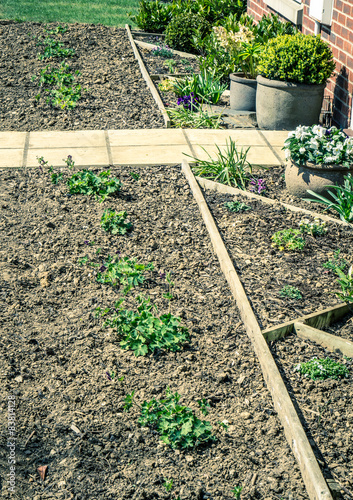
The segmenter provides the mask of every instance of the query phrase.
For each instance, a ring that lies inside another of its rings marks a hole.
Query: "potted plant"
[[[327,194],[329,186],[343,185],[345,175],[353,172],[353,137],[349,137],[344,133],[335,127],[325,128],[319,125],[313,126],[298,126],[295,131],[290,132],[284,144],[284,148],[287,164],[285,173],[286,187],[290,193],[301,198],[310,198],[307,189],[321,195]]]
[[[228,30],[224,27],[220,26],[214,27],[213,30],[220,45],[229,53],[233,56],[241,72],[230,73],[230,109],[246,111],[255,111],[256,101],[256,90],[257,84],[256,80],[257,72],[257,63],[261,50],[261,44],[256,41],[254,33],[252,29],[243,25],[239,25],[239,31],[234,31]]]
[[[322,104],[324,90],[327,80],[333,72],[335,66],[331,49],[319,36],[305,35],[298,33],[294,35],[282,35],[268,41],[265,45],[260,55],[258,66],[256,107],[258,127],[266,129],[277,130],[292,130],[299,125],[311,126],[318,122]]]

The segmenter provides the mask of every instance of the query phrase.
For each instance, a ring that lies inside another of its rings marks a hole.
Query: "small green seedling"
[[[302,299],[302,295],[300,291],[296,288],[290,285],[285,285],[279,292],[279,296],[284,298],[288,298],[297,300],[301,300]]]
[[[309,234],[313,236],[322,236],[327,233],[327,227],[325,222],[321,221],[317,218],[316,217],[312,223],[309,219],[302,219],[299,224],[300,231],[304,234]]]
[[[137,312],[125,309],[120,305],[123,303],[118,301],[115,305],[114,311],[111,315],[105,322],[103,326],[112,328],[116,330],[121,340],[119,345],[124,349],[129,349],[134,351],[135,356],[143,356],[158,349],[175,352],[181,349],[182,345],[189,341],[190,337],[187,328],[180,326],[180,318],[174,316],[169,313],[161,315],[160,317],[154,315],[152,311],[153,307],[150,303],[150,299],[139,296],[138,299],[139,304],[137,308]],[[153,308],[158,312],[156,307]]]
[[[81,258],[79,258],[77,263],[78,263],[79,266],[81,266],[85,265],[88,261],[89,260],[87,256]]]
[[[168,285],[168,292],[164,293],[163,296],[165,298],[170,301],[173,300],[174,297],[172,293],[172,289],[173,289],[175,285],[173,281],[171,279],[171,273],[169,272],[167,272],[165,278]]]
[[[241,492],[243,488],[242,486],[236,486],[232,491],[233,494],[235,499],[240,499],[241,496]]]
[[[251,207],[242,202],[236,201],[237,200],[229,202],[224,203],[225,208],[226,208],[231,212],[233,212],[238,213],[253,209]]]
[[[200,408],[201,413],[206,416],[208,414],[208,410],[210,407],[209,403],[208,402],[204,397],[202,400],[198,400],[197,402]]]
[[[131,222],[125,222],[127,215],[127,211],[116,212],[110,209],[106,209],[103,213],[101,220],[101,225],[102,229],[114,235],[116,234],[125,235],[128,231],[132,230],[133,226]]]
[[[113,257],[108,257],[107,261],[101,266],[97,275],[97,282],[117,286],[124,285],[124,294],[127,294],[133,287],[137,287],[144,282],[144,272],[154,269],[153,263],[145,264],[138,264],[135,259],[129,259],[127,256],[121,259],[117,256]]]
[[[338,282],[341,287],[342,293],[336,293],[337,297],[343,301],[353,303],[353,266],[351,266],[348,271],[347,275],[340,269],[336,267],[335,271],[339,278]]]
[[[162,441],[173,448],[193,448],[203,443],[208,443],[216,440],[212,433],[212,427],[209,422],[201,420],[195,416],[192,410],[179,404],[180,396],[178,393],[172,394],[169,388],[166,389],[166,398],[161,400],[152,399],[151,401],[144,401],[141,407],[141,415],[138,421],[140,425],[144,427],[148,426],[157,431],[160,435]],[[134,393],[126,396],[124,409],[127,411],[133,404]]]
[[[165,479],[165,481],[163,485],[168,493],[169,492],[172,490],[173,486],[173,479]]]
[[[338,257],[340,253],[340,249],[338,249],[334,252],[334,256],[333,259],[330,259],[326,262],[323,265],[324,268],[334,272],[338,269],[342,271],[344,271],[344,270],[348,264],[348,262],[343,258]]]
[[[277,232],[273,234],[271,238],[273,242],[271,246],[276,247],[281,251],[285,250],[292,251],[302,251],[305,245],[305,240],[301,236],[301,231],[296,229],[288,228],[290,229],[285,229]]]
[[[350,375],[348,369],[345,365],[335,361],[330,358],[319,359],[315,357],[310,360],[310,361],[303,363],[298,364],[295,368],[300,374],[313,380],[324,380],[329,378],[338,380],[342,378],[346,378]]]
[[[130,172],[130,176],[136,181],[140,179],[140,175],[139,174],[134,172]]]
[[[227,431],[228,429],[228,422],[226,421],[218,421],[217,423],[224,429]]]
[[[81,194],[91,196],[95,196],[95,198],[102,202],[109,196],[115,195],[117,193],[121,190],[122,185],[121,181],[117,178],[110,176],[110,170],[101,172],[97,175],[87,169],[76,173],[69,178],[67,182],[70,194]]]

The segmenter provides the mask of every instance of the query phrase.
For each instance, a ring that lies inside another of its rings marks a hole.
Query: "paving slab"
[[[273,131],[261,130],[261,134],[263,134],[263,135],[271,145],[273,147],[282,147],[284,146],[284,142],[288,137],[288,131]]]
[[[67,146],[61,148],[43,149],[45,148],[33,149],[29,149],[26,165],[28,167],[38,167],[38,162],[37,157],[43,156],[46,161],[51,165],[55,167],[65,166],[64,160],[69,155],[71,155],[76,166],[83,167],[100,167],[109,165],[109,157],[106,147],[84,148],[75,148]]]
[[[250,148],[250,149],[247,155],[247,159],[252,165],[257,166],[279,166],[282,164],[269,147],[254,146]],[[194,156],[199,159],[204,160],[209,159],[208,153],[212,158],[216,158],[218,151],[217,147],[214,145],[200,146],[202,145],[194,145],[192,150],[196,153],[191,156]],[[225,146],[222,145],[218,146],[221,151],[225,151]]]
[[[24,148],[27,132],[5,131],[4,132],[0,132],[0,150],[3,149],[19,149]]]
[[[267,146],[265,139],[260,134],[258,130],[248,129],[227,130],[197,129],[184,129],[185,134],[192,145],[201,145],[214,144],[221,145],[226,143],[231,138],[237,145],[244,146]]]
[[[29,149],[46,149],[69,148],[67,147],[76,148],[93,148],[106,147],[104,130],[84,130],[82,131],[39,131],[31,132],[29,136]]]
[[[13,148],[15,149],[1,149],[0,152],[0,168],[18,168],[23,166],[23,149],[17,149]]]
[[[171,145],[162,147],[150,146],[141,146],[111,147],[111,152],[114,165],[124,164],[133,165],[147,165],[170,164],[176,164],[181,163],[183,159],[185,159],[184,153],[191,155],[192,153],[188,145],[186,143],[183,145]]]
[[[142,146],[144,145],[149,146],[153,145],[157,146],[180,145],[187,144],[182,129],[137,129],[135,130],[108,130],[108,136],[111,147],[130,146]]]

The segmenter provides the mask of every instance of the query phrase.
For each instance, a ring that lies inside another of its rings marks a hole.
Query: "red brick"
[[[353,30],[353,17],[347,17],[346,21],[346,25],[348,29]]]
[[[348,40],[347,42],[348,38],[349,37],[347,37],[344,42],[344,47],[343,47],[346,52],[348,53],[352,53],[352,48],[353,48],[351,43]]]
[[[347,16],[346,16],[343,14],[342,13],[338,13],[338,22],[343,25],[346,25]]]
[[[339,61],[342,65],[346,66],[347,62],[347,56],[344,52],[340,52],[339,55]]]
[[[343,10],[343,2],[340,0],[336,0],[334,7],[334,9],[341,11]]]
[[[353,15],[352,14],[352,7],[348,4],[345,3],[343,6],[343,12],[349,16]]]

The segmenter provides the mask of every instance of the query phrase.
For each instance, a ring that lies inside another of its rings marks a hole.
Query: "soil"
[[[157,55],[153,54],[152,50],[149,50],[144,48],[138,47],[138,49],[142,57],[146,67],[150,75],[155,74],[159,75],[182,74],[187,75],[193,73],[199,73],[199,67],[198,62],[196,58],[184,58],[176,54],[172,54],[170,58]],[[172,66],[172,72],[165,61],[173,59],[175,65]]]
[[[77,24],[69,24],[66,33],[57,35],[48,35],[44,29],[54,29],[59,25],[55,23],[44,24],[28,22],[0,21],[0,45],[2,49],[0,61],[0,130],[32,131],[37,130],[55,130],[164,128],[164,120],[141,74],[125,30],[101,25]],[[46,102],[47,93],[37,102],[36,97],[39,92],[38,80],[32,82],[32,77],[37,75],[48,65],[59,67],[57,60],[38,60],[37,54],[42,48],[37,46],[38,37],[50,36],[63,42],[66,48],[72,48],[76,51],[73,57],[66,60],[73,74],[77,69],[81,74],[75,78],[84,91],[75,108],[70,110],[57,108]]]
[[[290,450],[263,379],[259,364],[246,334],[189,188],[178,167],[134,168],[112,166],[112,174],[119,176],[123,183],[121,195],[102,204],[85,196],[68,196],[66,184],[51,185],[49,176],[36,169],[0,171],[1,223],[1,339],[2,429],[7,428],[7,393],[16,397],[16,498],[32,500],[54,499],[132,499],[231,500],[235,486],[243,486],[242,499],[308,499],[298,467]],[[153,262],[155,267],[141,288],[132,291],[126,298],[127,309],[133,307],[137,295],[142,293],[151,297],[161,313],[167,312],[168,305],[161,295],[167,290],[159,272],[171,272],[175,286],[172,313],[179,316],[192,335],[190,343],[177,353],[160,352],[136,358],[131,351],[122,350],[112,330],[103,329],[101,320],[94,316],[96,307],[110,307],[122,294],[122,290],[95,282],[96,268],[77,264],[83,256],[98,264],[119,252],[123,256],[135,257],[139,262]],[[139,410],[136,406],[128,413],[123,412],[124,398],[134,390],[136,403],[164,397],[167,386],[182,395],[181,402],[212,423],[217,442],[199,448],[174,451],[161,443],[155,431],[138,425]],[[102,231],[99,222],[103,209],[126,210],[135,229],[124,236],[112,236]],[[2,464],[7,471],[7,432],[1,434]],[[205,397],[211,406],[206,418],[199,414],[197,401]],[[36,468],[49,465],[45,480],[41,480]],[[173,478],[173,490],[167,493],[163,483]],[[6,498],[8,484],[3,480],[2,493]],[[130,175],[131,170],[141,175],[137,182]],[[217,423],[228,420],[227,431]]]

